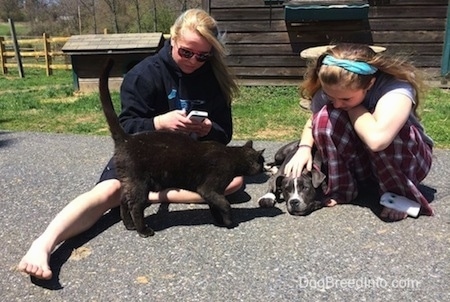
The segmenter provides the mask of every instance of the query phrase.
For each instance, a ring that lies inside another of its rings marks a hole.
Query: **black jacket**
[[[162,49],[156,54],[145,59],[136,65],[125,75],[121,88],[122,113],[118,116],[122,126],[128,134],[154,130],[153,117],[175,109],[180,109],[180,100],[187,100],[191,105],[190,109],[207,111],[213,124],[211,132],[200,140],[214,140],[228,145],[232,137],[232,125],[231,108],[227,104],[222,92],[212,70],[210,63],[206,62],[203,66],[191,74],[184,74],[172,58],[170,41],[166,41]]]

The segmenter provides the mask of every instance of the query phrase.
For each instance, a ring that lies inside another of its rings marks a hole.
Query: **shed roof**
[[[74,35],[70,37],[61,50],[69,55],[94,54],[130,53],[137,52],[141,53],[144,52],[155,52],[161,47],[164,40],[163,34],[159,32],[154,33],[138,33],[116,34],[100,34],[78,35]]]

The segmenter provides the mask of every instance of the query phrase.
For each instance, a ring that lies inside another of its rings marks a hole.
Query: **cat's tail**
[[[106,63],[100,76],[99,81],[99,90],[102,107],[105,116],[112,136],[115,140],[118,139],[123,139],[127,136],[120,124],[112,102],[108,83],[109,75],[114,63],[113,59],[109,58]]]

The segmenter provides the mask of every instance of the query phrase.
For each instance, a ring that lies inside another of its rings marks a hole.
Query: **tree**
[[[108,6],[113,17],[113,26],[116,34],[120,32],[119,28],[118,15],[119,9],[119,5],[118,0],[104,0],[107,5]]]
[[[141,14],[140,9],[139,0],[134,0],[135,7],[136,11],[137,23],[137,29],[140,34],[141,31]]]
[[[54,8],[54,4],[50,3],[49,1],[43,0],[27,0],[24,4],[23,8],[24,14],[29,23],[31,28],[29,33],[32,35],[40,35],[48,30],[53,30],[54,26],[52,23],[57,17],[52,9]]]
[[[24,17],[21,11],[21,7],[19,5],[19,1],[15,0],[0,0],[0,20],[4,21],[5,22],[9,20],[7,19],[11,19],[15,21],[23,21]]]
[[[53,36],[60,35],[89,34],[101,32],[104,28],[111,32],[119,33],[150,32],[156,31],[165,33],[169,33],[170,27],[177,16],[186,9],[196,7],[201,7],[201,0],[134,0],[130,1],[116,0],[106,0],[102,1],[88,0],[0,0],[0,18],[6,20],[10,17],[16,21],[23,20],[29,22],[30,28],[28,35],[41,35],[45,32]],[[19,18],[20,14],[24,17]]]
[[[97,25],[96,3],[96,1],[94,0],[78,0],[79,4],[79,14],[78,18],[80,19],[80,22],[83,26],[83,22],[81,20],[85,20],[85,25],[85,26],[90,27],[92,26],[95,34],[98,32]],[[84,13],[86,14],[82,14],[82,11],[86,12]],[[82,15],[86,17],[82,18]],[[92,15],[92,21],[90,18]],[[84,30],[80,30],[80,34],[82,31]]]

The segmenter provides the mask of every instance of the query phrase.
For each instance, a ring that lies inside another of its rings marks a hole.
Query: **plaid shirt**
[[[385,192],[392,192],[416,201],[421,204],[421,213],[427,215],[433,215],[433,211],[427,200],[416,186],[427,176],[432,164],[432,147],[424,141],[421,132],[411,121],[407,121],[394,140],[386,149],[376,152],[370,151],[357,135],[350,121],[346,112],[335,108],[331,105],[327,105],[313,115],[313,134],[316,146],[322,155],[324,164],[328,169],[328,189],[325,195],[341,203],[351,202],[358,194],[358,184],[373,178],[379,183],[380,195]]]

